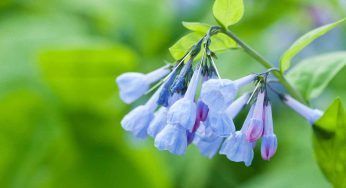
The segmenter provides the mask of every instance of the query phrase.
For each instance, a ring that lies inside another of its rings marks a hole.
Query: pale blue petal
[[[155,147],[156,147],[160,150],[168,150],[168,151],[173,154],[180,155],[186,154],[185,153],[187,146],[187,137],[186,130],[178,125],[171,125],[169,124],[156,136],[155,141]]]
[[[201,122],[200,125],[195,134],[199,137],[198,138],[204,141],[209,142],[214,140],[218,137],[217,136],[214,132],[212,128],[210,126],[206,126],[204,122]]]
[[[250,166],[254,156],[253,147],[253,143],[247,141],[244,134],[242,132],[238,131],[237,131],[225,140],[225,141],[221,148],[220,153],[221,154],[226,155],[229,160],[236,162],[244,162],[246,166]]]
[[[233,82],[234,81],[223,79],[210,79],[202,85],[201,93],[200,97],[203,102],[211,109],[215,111],[223,110],[231,104],[237,94],[238,88]]]
[[[210,111],[206,120],[205,125],[211,127],[214,132],[217,136],[224,137],[226,137],[235,132],[235,126],[232,119],[226,114],[223,112],[216,112]]]
[[[283,98],[284,103],[290,107],[303,117],[308,120],[310,124],[314,124],[323,114],[323,112],[317,109],[312,109],[309,107],[303,104],[291,97],[287,95],[286,94]]]
[[[145,74],[137,73],[125,73],[117,77],[116,81],[118,85],[120,94],[120,98],[126,103],[131,103],[139,98],[144,95],[149,88],[149,83],[146,82],[146,76]]]
[[[209,158],[212,158],[218,151],[224,139],[220,137],[217,138],[211,141],[206,141],[202,139],[198,136],[196,135],[194,140],[193,142],[199,149],[201,154]]]
[[[164,128],[167,123],[167,108],[163,107],[161,107],[155,114],[154,118],[151,122],[148,128],[147,134],[150,135],[150,136],[155,138],[158,133]]]
[[[227,108],[226,113],[231,117],[229,118],[234,119],[245,106],[246,105],[248,100],[249,100],[250,95],[248,93],[243,95],[237,99]]]
[[[196,112],[197,108],[195,103],[192,101],[185,98],[182,98],[172,105],[168,112],[167,119],[168,124],[170,124],[179,125],[188,130],[191,132],[193,127],[196,120]]]
[[[147,134],[146,133],[149,125],[154,116],[152,112],[145,106],[139,106],[133,110],[124,117],[121,122],[122,127],[127,131],[131,132],[133,135],[139,138],[146,138]]]

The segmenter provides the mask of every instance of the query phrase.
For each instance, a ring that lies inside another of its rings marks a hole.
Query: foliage
[[[74,0],[12,1],[6,0],[0,2],[0,163],[0,187],[45,187],[202,187],[328,187],[313,158],[308,135],[311,131],[305,123],[291,112],[280,113],[286,109],[275,104],[279,109],[274,118],[277,123],[282,125],[276,133],[280,139],[278,154],[269,164],[256,160],[251,168],[245,168],[241,165],[230,163],[221,156],[211,160],[199,156],[196,150],[189,151],[185,157],[176,157],[167,155],[163,152],[158,152],[146,143],[131,138],[121,130],[119,123],[122,116],[130,110],[118,99],[114,78],[121,73],[127,71],[137,71],[146,72],[150,68],[162,66],[162,58],[168,56],[167,48],[180,36],[184,35],[180,25],[181,17],[185,20],[198,20],[202,18],[205,22],[213,20],[210,10],[212,5],[210,1],[200,1],[196,4],[190,3],[182,5],[181,0],[155,0],[117,1]],[[268,34],[277,34],[280,39],[291,38],[303,30],[316,27],[316,18],[309,12],[311,7],[328,7],[335,17],[342,17],[344,13],[337,10],[342,6],[323,1],[306,1],[303,6],[300,1],[288,0],[284,4],[279,1],[265,0],[261,1],[244,1],[247,12],[244,16],[242,23],[232,28],[262,52],[273,59],[278,55],[275,51],[285,50],[268,42]],[[330,59],[331,63],[326,62],[324,66],[329,66],[333,69],[322,74],[327,78],[322,82],[307,82],[308,85],[318,85],[313,90],[294,85],[309,99],[316,97],[324,90],[319,104],[324,104],[334,95],[335,81],[343,82],[345,75],[339,74],[337,80],[332,80],[331,87],[325,87],[341,67],[337,56]],[[251,59],[238,51],[234,50],[220,56],[220,64],[224,69],[222,76],[234,78],[258,69]],[[215,18],[225,27],[233,26],[243,17],[243,1],[231,1],[236,11],[227,11],[231,6],[223,6],[226,1],[218,0],[214,7]],[[333,172],[334,164],[326,163],[325,152],[332,152],[335,157],[343,143],[328,147],[335,140],[322,138],[315,134],[314,147],[325,147],[329,150],[316,149],[316,156],[325,173],[335,182],[339,174]],[[238,48],[235,42],[221,34],[213,36],[213,51]],[[183,23],[192,32],[186,35],[203,36],[209,28],[209,24],[191,23]],[[292,84],[304,79],[290,78],[290,75],[312,74],[313,68],[308,72],[299,69],[309,60],[304,60],[287,73]],[[181,58],[182,51],[191,47],[193,37],[189,38],[178,47],[174,49],[174,59]],[[344,33],[329,33],[321,43],[326,44],[335,37],[340,41],[346,37]],[[303,58],[307,56],[306,52],[320,53],[318,46],[314,43],[297,58]],[[269,40],[285,46],[289,44],[270,36]],[[330,50],[345,48],[345,44],[333,44]],[[345,100],[346,92],[342,89],[341,100]],[[286,31],[289,24],[294,24],[293,30]],[[332,109],[341,108],[338,103]],[[310,60],[320,61],[315,57]],[[343,133],[336,130],[336,135]]]
[[[316,122],[314,129],[315,134],[313,138],[316,157],[318,163],[323,171],[325,175],[334,186],[334,187],[341,188],[346,186],[346,182],[345,178],[346,172],[346,132],[346,116],[344,108],[340,99],[336,99],[326,111],[322,118]]]
[[[243,0],[216,0],[213,6],[213,12],[214,16],[216,19],[222,26],[226,28],[236,23],[242,18],[244,13],[244,9]]]
[[[280,68],[281,72],[284,72],[290,67],[291,59],[305,47],[319,37],[325,34],[329,31],[331,30],[339,24],[345,21],[346,19],[343,19],[336,22],[320,27],[309,32],[301,37],[296,41],[292,44],[292,45],[284,54],[281,59],[280,64]]]
[[[298,90],[303,96],[307,100],[309,100],[318,97],[326,88],[328,84],[336,75],[340,70],[346,66],[346,52],[334,52],[332,53],[324,54],[317,56],[312,57],[305,59],[296,66],[291,70],[287,73],[287,78]]]

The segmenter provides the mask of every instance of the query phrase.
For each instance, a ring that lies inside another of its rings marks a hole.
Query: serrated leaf
[[[214,16],[218,22],[226,28],[229,26],[234,24],[238,22],[242,17],[244,13],[244,9],[243,0],[215,0],[215,2],[213,6],[213,12]]]
[[[335,76],[346,64],[346,52],[334,52],[330,53],[321,55],[306,59],[301,62],[291,70],[287,73],[287,78],[290,83],[296,87],[296,88],[302,95],[306,100],[309,100],[318,97],[322,93],[329,83]]]
[[[342,103],[340,99],[336,99],[331,106],[327,109],[325,113],[316,123],[314,127],[314,134],[313,139],[314,149],[318,164],[326,177],[332,183],[334,187],[338,188],[342,188],[346,187],[346,125],[345,112]]]
[[[280,64],[280,68],[281,72],[284,72],[290,67],[291,63],[291,59],[296,55],[304,48],[316,39],[322,36],[334,28],[339,24],[346,20],[344,19],[343,19],[336,22],[326,25],[323,26],[313,30],[307,33],[294,42],[290,48],[285,52],[281,58]]]

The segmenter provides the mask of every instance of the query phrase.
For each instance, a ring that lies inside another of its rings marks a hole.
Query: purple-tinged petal
[[[200,121],[204,122],[207,118],[209,110],[208,106],[201,101],[198,101],[197,106],[197,119]]]
[[[255,105],[252,105],[247,115],[242,127],[240,131],[244,133],[246,133],[244,132],[248,129],[250,122],[251,118],[253,117],[254,109]]]
[[[257,97],[257,98],[254,109],[253,116],[250,120],[249,126],[248,127],[245,133],[246,135],[246,137],[249,142],[253,142],[257,140],[262,136],[263,132],[263,124],[264,106],[264,102],[265,94],[264,92],[260,92]]]
[[[261,155],[264,160],[269,160],[273,157],[276,152],[277,148],[277,138],[275,134],[272,134],[268,135],[264,135],[262,138],[261,151]]]

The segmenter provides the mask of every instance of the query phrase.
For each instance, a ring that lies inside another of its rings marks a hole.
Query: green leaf
[[[210,48],[213,51],[223,51],[227,49],[235,48],[237,47],[237,43],[232,39],[226,35],[222,33],[218,33],[218,34],[212,36],[211,38],[212,42]],[[203,23],[195,22],[183,22],[183,26],[191,31],[198,33],[205,34],[206,34],[211,26],[207,24]]]
[[[192,31],[202,33],[204,34],[208,32],[208,31],[211,26],[208,24],[197,22],[182,22],[183,26],[189,30]]]
[[[346,187],[346,125],[345,112],[340,99],[336,99],[333,103],[327,110],[323,116],[317,121],[314,127],[314,134],[313,139],[314,149],[318,164],[326,177],[332,183],[334,187],[341,188]]]
[[[244,9],[243,0],[215,0],[215,2],[213,8],[213,12],[214,16],[218,22],[226,28],[229,26],[234,24],[238,22],[242,17],[244,13]]]
[[[173,58],[177,60],[181,59],[192,47],[194,45],[201,39],[204,35],[200,33],[193,32],[186,35],[179,39],[173,46],[169,48],[169,50]]]
[[[211,37],[212,43],[211,41],[210,49],[215,52],[220,51],[224,51],[228,49],[235,48],[237,48],[237,43],[226,35],[222,33],[219,33]]]
[[[195,22],[183,22],[183,26],[193,32],[188,34],[184,36],[176,42],[173,46],[169,48],[169,50],[174,59],[178,60],[182,58],[191,48],[191,47],[199,41],[208,31],[211,26],[207,24]],[[228,49],[235,48],[237,47],[237,43],[226,35],[222,33],[218,33],[218,34],[212,36],[211,39],[212,43],[211,41],[210,49],[215,52],[219,51],[223,51]]]
[[[346,20],[344,19],[343,19],[336,22],[320,27],[309,32],[301,37],[296,41],[295,41],[289,49],[285,52],[281,58],[280,67],[281,72],[285,72],[290,66],[291,62],[291,59],[296,55],[304,48],[316,39],[327,33],[329,31],[344,21]]]
[[[346,52],[334,52],[330,53],[321,55],[306,59],[301,62],[291,70],[287,73],[287,78],[290,83],[295,86],[297,90],[301,93],[303,97],[307,100],[318,97],[323,91],[329,83],[335,76],[346,64]]]

